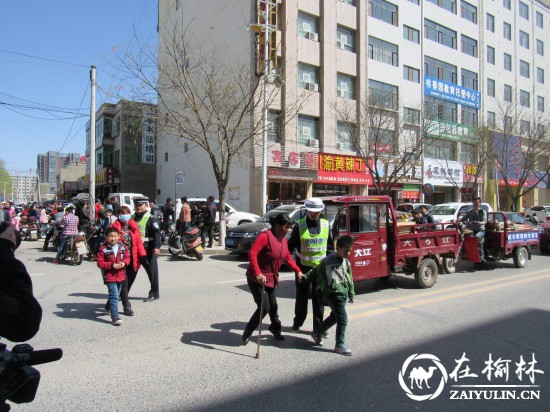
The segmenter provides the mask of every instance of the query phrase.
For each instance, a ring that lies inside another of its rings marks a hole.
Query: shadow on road
[[[550,339],[550,312],[538,310],[526,310],[514,315],[496,319],[437,338],[428,338],[413,345],[390,349],[381,356],[369,357],[369,341],[360,347],[356,347],[351,358],[340,357],[334,362],[329,362],[314,376],[288,380],[283,383],[272,382],[268,389],[251,386],[247,393],[224,398],[209,404],[203,401],[202,406],[193,409],[204,411],[257,411],[261,410],[330,411],[392,411],[403,410],[454,411],[477,410],[502,412],[523,410],[538,411],[550,411],[550,398],[548,394],[550,386],[550,353],[547,346]],[[213,325],[218,331],[198,332],[190,336],[201,342],[197,346],[221,345],[215,350],[224,350],[223,346],[235,347],[240,338],[236,333],[230,333],[228,329],[242,330],[244,323],[233,323]],[[510,370],[507,379],[492,372],[492,379],[483,371],[490,358],[493,362],[500,359],[509,361]],[[533,385],[531,388],[469,388],[478,391],[485,390],[478,400],[470,391],[453,385]],[[430,388],[414,386],[411,377],[417,368],[435,371],[426,375]],[[536,362],[533,367],[543,373],[533,374],[535,381],[531,380],[525,368],[520,381],[517,373],[518,363],[532,361],[534,355]],[[420,401],[410,399],[399,381],[400,374],[403,378],[403,385],[414,395],[432,395],[441,387],[441,393],[430,400]],[[514,393],[516,397],[539,392],[539,397],[526,400],[518,398],[508,399],[501,397]],[[474,397],[469,399],[451,400],[451,391],[463,392]],[[468,361],[460,367],[455,379],[451,376],[464,353]],[[415,357],[419,353],[435,356],[442,368],[434,367],[437,363],[426,358]],[[460,377],[467,366],[469,374],[475,373],[477,377]],[[325,362],[325,356],[339,356],[330,354],[319,354],[319,363]],[[288,339],[283,346],[299,344],[297,340]],[[262,365],[268,373],[269,363],[262,359]],[[186,410],[185,405],[180,405],[179,410]],[[410,364],[404,365],[407,359],[412,359]],[[256,352],[251,347],[251,356]]]
[[[53,313],[61,318],[72,319],[79,319],[96,321],[102,323],[110,323],[111,321],[110,316],[107,315],[104,309],[104,303],[100,304],[94,303],[60,303],[55,306],[61,310]]]

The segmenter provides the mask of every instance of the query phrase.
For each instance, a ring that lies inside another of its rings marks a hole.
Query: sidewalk
[[[227,255],[231,253],[231,251],[224,248],[216,244],[215,243],[211,249],[207,247],[203,249],[203,255]],[[170,254],[168,250],[168,245],[164,243],[161,247],[160,254],[162,256],[169,256]]]

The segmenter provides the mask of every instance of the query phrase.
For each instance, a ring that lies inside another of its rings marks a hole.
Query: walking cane
[[[264,296],[264,285],[262,285],[262,292],[260,310],[260,316],[259,333],[257,341],[257,352],[255,358],[258,359],[260,358],[260,344],[262,328],[263,316]]]

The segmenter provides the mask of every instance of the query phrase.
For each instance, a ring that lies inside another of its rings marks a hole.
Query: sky
[[[144,42],[157,44],[157,0],[0,0],[0,97],[0,156],[10,174],[28,174],[30,169],[36,174],[37,154],[53,151],[64,153],[78,152],[85,155],[85,130],[90,112],[90,65],[97,66],[97,78],[96,111],[102,103],[117,103],[116,91],[118,83],[112,75],[116,70],[117,60],[113,50],[135,45],[134,33]]]

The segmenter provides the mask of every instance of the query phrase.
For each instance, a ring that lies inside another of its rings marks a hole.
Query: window
[[[424,154],[425,152],[425,157],[430,158],[450,160],[454,160],[456,157],[456,144],[453,142],[440,139],[435,139],[427,138],[425,143]]]
[[[491,97],[495,97],[495,80],[487,78],[487,95]]]
[[[349,123],[337,121],[336,140],[336,149],[343,150],[354,151],[353,136],[355,132],[355,125]]]
[[[537,11],[536,14],[536,24],[539,28],[543,28],[543,14]]]
[[[543,84],[544,84],[544,70],[541,68],[537,68],[537,82]]]
[[[487,30],[494,33],[495,31],[495,23],[494,16],[491,14],[487,13],[486,16],[486,26]]]
[[[399,97],[398,92],[398,87],[390,84],[380,82],[375,80],[369,79],[369,104],[372,106],[379,107],[391,110],[397,110],[398,106],[398,101]]]
[[[281,122],[280,111],[269,109],[267,116],[267,135],[268,141],[273,142],[281,142],[280,130],[281,132]]]
[[[487,114],[487,127],[491,128],[495,128],[496,124],[496,117],[495,112],[488,111]]]
[[[523,135],[528,135],[530,132],[530,122],[525,120],[520,120],[520,134]]]
[[[405,124],[416,125],[420,125],[420,110],[404,107],[403,110],[403,120]]]
[[[458,84],[457,75],[457,67],[453,65],[436,59],[425,55],[424,61],[425,67],[424,73],[425,75],[456,84]]]
[[[519,33],[519,42],[522,47],[529,49],[529,34],[526,33],[520,30]]]
[[[420,70],[404,65],[403,68],[403,78],[406,80],[417,83],[420,83]]]
[[[383,155],[385,154],[390,155],[394,154],[396,136],[395,135],[395,131],[378,126],[379,127],[370,127],[368,131],[368,139],[370,147],[369,146],[370,151],[378,154],[379,155]]]
[[[371,59],[395,66],[398,66],[398,46],[394,44],[385,41],[371,36],[368,36],[368,57]]]
[[[537,136],[542,139],[543,137],[544,139],[545,131],[545,126],[542,124],[537,124]]]
[[[307,39],[315,41],[319,41],[319,35],[318,37],[319,29],[319,18],[302,12],[298,12],[298,35]]]
[[[425,112],[428,119],[438,120],[446,122],[452,122],[457,123],[458,118],[457,113],[457,104],[441,99],[430,96],[426,96],[425,101]]]
[[[504,131],[509,132],[511,132],[513,127],[512,117],[506,115],[505,117],[504,115],[503,123]]]
[[[461,51],[464,53],[477,58],[478,57],[477,46],[477,40],[474,39],[464,35],[461,35]]]
[[[338,73],[337,76],[337,95],[340,97],[350,99],[355,99],[355,78],[351,76]]]
[[[545,111],[544,104],[544,97],[540,96],[537,96],[537,110],[541,112],[543,112]]]
[[[352,6],[356,6],[356,1],[354,0],[338,0],[344,3],[346,3]]]
[[[168,156],[169,158],[168,152],[165,152],[165,157],[164,155],[165,161],[166,162],[168,162]]]
[[[509,23],[503,22],[503,35],[505,39],[510,40],[511,40],[511,26]]]
[[[404,25],[403,28],[403,35],[404,39],[408,40],[415,43],[419,44],[420,40],[419,39],[419,30],[417,30],[408,26]]]
[[[298,63],[298,87],[304,89],[312,91],[319,91],[319,68],[314,66]]]
[[[487,46],[487,63],[495,65],[495,49],[492,47],[491,46]]]
[[[424,23],[424,37],[429,39],[438,43],[457,50],[457,32],[446,27],[425,18]]]
[[[540,40],[537,39],[536,42],[536,51],[540,56],[544,56],[544,43]]]
[[[475,24],[477,24],[477,7],[471,4],[464,1],[461,1],[461,17]]]
[[[520,1],[519,2],[519,15],[523,18],[527,20],[529,20],[529,6],[526,4]]]
[[[504,101],[507,102],[511,103],[512,101],[512,87],[509,85],[504,84]]]
[[[351,52],[355,52],[356,34],[354,30],[349,29],[342,26],[337,26],[337,46],[341,49],[346,50]]]
[[[421,0],[407,0],[410,2],[414,4],[419,5],[419,1]]]
[[[398,8],[395,4],[388,2],[384,0],[369,0],[368,8],[368,12],[369,16],[373,17],[398,27]]]
[[[511,0],[503,0],[503,7],[504,7],[509,10],[511,10]]]
[[[464,105],[462,105],[461,110],[461,123],[466,125],[470,125],[474,127],[477,127],[478,123],[478,110]]]
[[[522,90],[520,90],[520,105],[523,107],[530,108],[530,93],[526,91]]]
[[[139,165],[139,149],[137,148],[125,148],[124,156],[125,158],[125,164],[130,165]]]
[[[529,63],[524,61],[520,60],[520,75],[524,77],[529,78],[530,76],[530,70]]]
[[[304,115],[298,115],[298,132],[297,143],[312,147],[319,147],[319,122],[318,118]]]
[[[478,91],[478,77],[477,73],[470,71],[466,69],[461,69],[461,78],[462,86],[471,89]]]
[[[456,0],[427,0],[427,1],[455,14],[457,13],[457,5]]]
[[[476,149],[475,145],[461,143],[461,152],[460,159],[463,163],[470,164],[477,163]]]
[[[510,54],[504,53],[504,69],[508,71],[512,71],[512,58]]]

